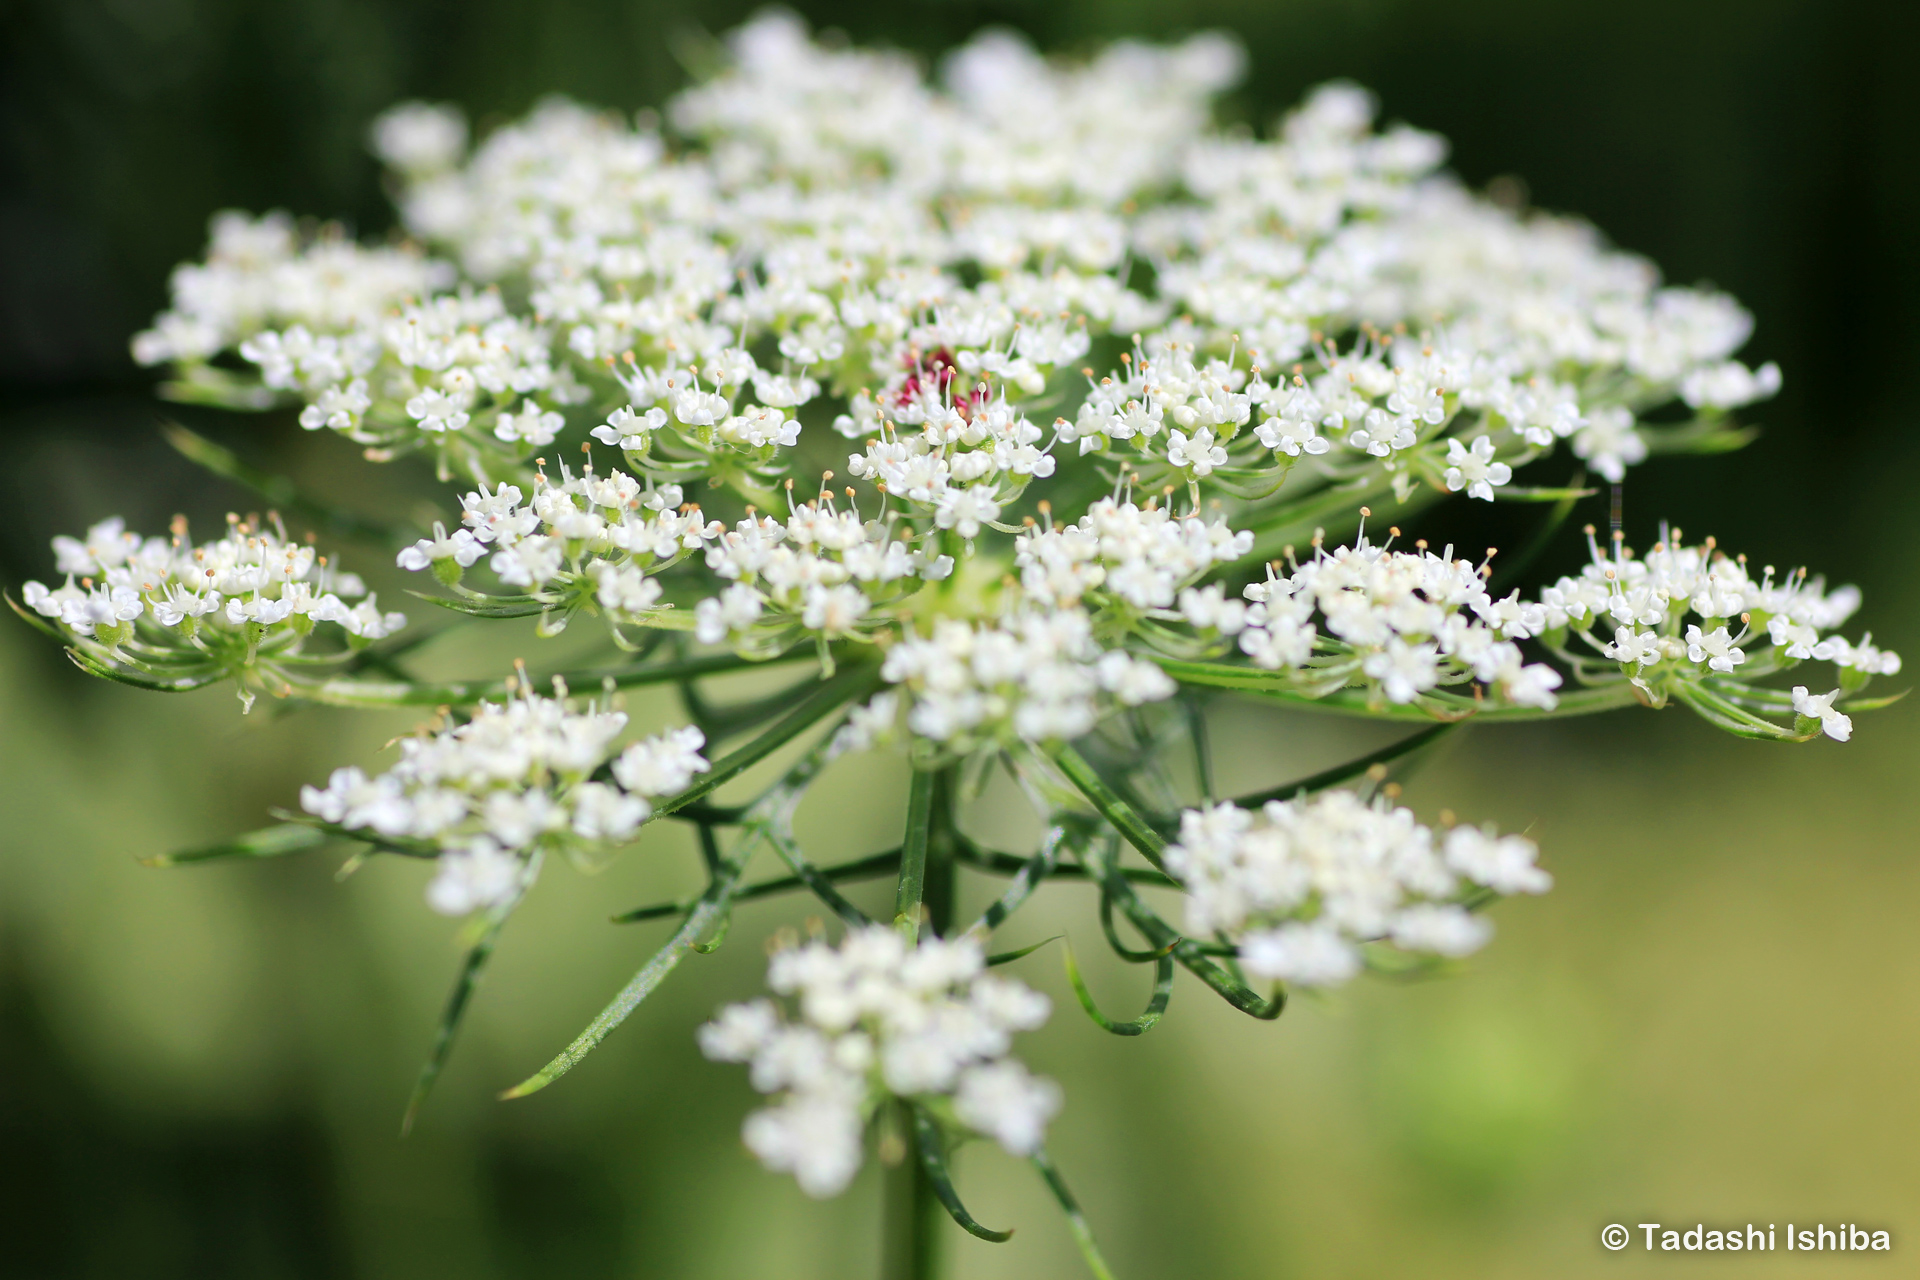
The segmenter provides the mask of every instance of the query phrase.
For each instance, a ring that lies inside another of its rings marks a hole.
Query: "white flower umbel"
[[[1255,976],[1307,986],[1335,986],[1360,972],[1363,943],[1388,942],[1407,951],[1459,957],[1478,949],[1492,934],[1491,924],[1462,906],[1463,891],[1476,886],[1504,894],[1545,892],[1551,878],[1534,865],[1536,849],[1530,841],[1462,826],[1438,835],[1403,808],[1364,801],[1351,791],[1335,790],[1310,799],[1269,802],[1256,811],[1225,803],[1183,813],[1178,843],[1166,849],[1166,866],[1186,885],[1187,932],[1198,937],[1218,933],[1236,942],[1244,968]]]
[[[521,893],[544,851],[587,853],[625,843],[652,814],[650,799],[679,792],[707,768],[700,729],[687,726],[631,745],[616,755],[616,742],[627,726],[626,713],[593,703],[575,710],[557,677],[552,697],[541,697],[518,676],[502,702],[480,702],[467,722],[432,728],[398,741],[401,760],[386,772],[371,778],[354,766],[336,769],[325,788],[303,787],[302,809],[333,826],[407,843],[409,850],[440,850],[437,874],[426,895],[433,910],[452,915],[507,904]],[[609,762],[612,782],[595,778]]]
[[[698,1032],[701,1049],[709,1059],[750,1064],[753,1087],[776,1098],[772,1106],[749,1115],[742,1132],[747,1145],[769,1169],[792,1173],[805,1193],[817,1197],[835,1196],[850,1182],[863,1160],[862,1138],[869,1116],[890,1096],[946,1109],[959,1123],[1022,1157],[1039,1151],[1047,1124],[1062,1105],[1060,1089],[1007,1056],[1013,1033],[1038,1028],[1050,1013],[1047,999],[1016,981],[987,973],[983,952],[976,940],[926,937],[913,947],[891,928],[874,926],[852,930],[837,946],[818,940],[776,952],[769,968],[768,984],[785,1003],[762,1000],[729,1006]]]
[[[291,541],[276,519],[270,528],[230,515],[224,537],[195,546],[183,518],[175,518],[170,537],[143,537],[127,530],[118,516],[93,525],[84,538],[57,537],[53,541],[60,587],[29,580],[21,592],[26,606],[53,624],[74,647],[96,662],[127,671],[136,682],[148,678],[184,688],[228,678],[241,680],[243,700],[255,691],[288,692],[292,658],[310,662],[318,655],[303,654],[309,637],[324,624],[341,640],[331,653],[339,658],[405,627],[405,614],[381,611],[359,576],[342,571],[307,543]]]
[[[1727,699],[1740,711],[1772,715],[1790,711],[1804,722],[1798,731],[1847,741],[1852,721],[1833,702],[1857,695],[1874,675],[1895,675],[1901,668],[1900,655],[1874,647],[1869,634],[1856,645],[1835,633],[1861,605],[1861,593],[1850,585],[1829,590],[1822,579],[1800,568],[1783,574],[1766,565],[1756,577],[1745,556],[1729,556],[1710,538],[1700,545],[1684,545],[1678,530],[1668,532],[1641,558],[1618,539],[1604,552],[1589,531],[1590,560],[1578,576],[1562,578],[1542,595],[1550,639],[1571,632],[1658,705],[1671,697]],[[1763,689],[1753,682],[1808,661],[1831,662],[1837,669],[1839,689],[1817,696]],[[1612,674],[1592,657],[1570,657],[1580,678],[1599,682]]]
[[[1514,593],[1496,600],[1487,590],[1483,573],[1468,560],[1454,558],[1451,546],[1438,555],[1424,548],[1409,554],[1370,544],[1362,533],[1353,546],[1328,550],[1316,540],[1313,556],[1283,578],[1273,574],[1244,590],[1250,605],[1237,645],[1258,666],[1288,673],[1301,690],[1322,695],[1349,685],[1360,685],[1377,701],[1405,705],[1442,686],[1476,683],[1485,694],[1514,705],[1551,710],[1562,677],[1548,665],[1526,662],[1518,643],[1545,630],[1545,611]]]

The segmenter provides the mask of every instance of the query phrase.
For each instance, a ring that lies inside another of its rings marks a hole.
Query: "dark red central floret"
[[[964,414],[986,398],[984,391],[975,389],[958,395],[953,394],[953,384],[960,373],[949,348],[942,347],[928,353],[912,351],[902,361],[908,373],[896,396],[896,407],[905,408],[918,400],[927,392],[933,392]]]

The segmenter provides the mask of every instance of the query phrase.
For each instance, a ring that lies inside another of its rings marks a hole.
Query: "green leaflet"
[[[422,1067],[411,1095],[401,1125],[401,1137],[408,1135],[419,1112],[443,1068],[481,972],[491,955],[500,932],[520,898],[517,894],[512,901],[495,910],[484,932],[465,958],[445,1007],[427,1058]]]
[[[995,953],[987,956],[984,963],[989,968],[1013,962],[1033,953],[1053,941],[1065,938],[1064,934],[1051,936],[1021,948],[1005,952]]]
[[[437,683],[402,681],[369,681],[341,678],[299,687],[298,693],[305,699],[329,705],[367,707],[470,705],[482,700],[499,700],[509,694],[504,680]],[[562,679],[573,689],[597,689],[610,680],[615,688],[634,688],[719,674],[813,657],[811,651],[798,651],[763,660],[746,659],[731,653],[705,655],[664,663],[625,668],[597,669],[560,673]]]
[[[1065,1215],[1085,1263],[1097,1280],[1115,1280],[1099,1251],[1093,1235],[1077,1202],[1043,1147],[1030,1157],[1030,1161],[1040,1174]]]
[[[218,669],[167,679],[143,675],[106,663],[80,649],[71,647],[65,650],[69,660],[81,670],[96,677],[150,691],[170,693],[183,693],[209,686],[228,678],[228,672]]]
[[[985,938],[1001,925],[1055,869],[1060,848],[1067,835],[1067,828],[1059,823],[1050,827],[1039,851],[1015,872],[1012,883],[967,931],[970,936]],[[1019,958],[1011,953],[1006,959]]]
[[[314,848],[334,838],[332,834],[308,824],[288,822],[246,834],[224,843],[139,859],[141,864],[150,867],[171,867],[234,858],[270,858]]]
[[[877,878],[892,874],[897,867],[900,852],[895,849],[836,866],[816,869],[819,874],[831,882]],[[693,908],[696,898],[641,907],[610,918],[613,924],[632,923],[681,914]],[[809,887],[799,875],[793,875],[742,887],[733,897],[736,902],[747,901]]]
[[[1171,957],[1172,945],[1160,952],[1154,961],[1156,968],[1155,984],[1146,1010],[1136,1018],[1125,1022],[1112,1021],[1100,1012],[1080,973],[1070,943],[1062,951],[1068,978],[1082,1007],[1096,1024],[1112,1034],[1124,1036],[1139,1036],[1152,1028],[1161,1019],[1169,1003],[1173,987],[1174,963]]]
[[[1158,869],[1164,872],[1165,841],[1139,813],[1113,792],[1071,744],[1062,744],[1053,754],[1054,760],[1071,782],[1090,800],[1105,819],[1132,845]]]
[[[201,467],[254,492],[288,512],[299,515],[330,534],[348,538],[356,538],[396,548],[412,539],[396,527],[349,512],[301,493],[289,478],[269,474],[242,461],[230,450],[174,422],[164,422],[160,430],[173,449]]]
[[[444,596],[408,589],[407,593],[419,599],[451,611],[478,618],[506,619],[536,616],[549,611],[550,605],[532,597],[483,597],[479,600]]]
[[[823,871],[809,860],[791,835],[778,830],[768,832],[768,841],[794,873],[794,878],[807,887],[849,927],[857,928],[872,924],[872,918],[842,895]]]
[[[534,1075],[500,1095],[504,1099],[521,1098],[544,1088],[572,1069],[657,988],[688,953],[728,917],[747,862],[788,800],[808,783],[824,765],[829,736],[810,749],[755,806],[732,853],[719,861],[706,891],[700,895],[676,932],[572,1042]],[[860,697],[879,680],[873,668],[851,668],[817,687],[815,692],[766,733],[715,763],[711,771],[686,791],[655,806],[656,814],[671,813],[731,780],[851,699]]]
[[[954,1190],[945,1154],[943,1141],[938,1126],[922,1106],[911,1103],[918,1155],[938,1199],[955,1223],[979,1239],[996,1243],[1005,1242],[1013,1234],[1012,1230],[998,1231],[984,1227],[970,1215]]]
[[[1290,783],[1234,798],[1233,804],[1252,809],[1274,799],[1289,799],[1302,793],[1313,793],[1330,788],[1364,775],[1377,764],[1385,764],[1432,746],[1462,728],[1462,722],[1449,722],[1434,725],[1365,755]]]

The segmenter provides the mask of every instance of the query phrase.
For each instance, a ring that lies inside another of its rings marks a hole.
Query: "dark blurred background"
[[[751,1166],[733,1138],[748,1095],[737,1074],[700,1066],[687,1032],[715,1001],[750,989],[759,957],[749,942],[704,962],[560,1088],[505,1108],[488,1095],[546,1058],[625,977],[653,938],[595,926],[613,894],[657,892],[670,873],[626,866],[595,882],[556,874],[514,928],[467,1041],[420,1133],[400,1144],[393,1124],[455,957],[445,929],[385,867],[338,886],[319,863],[152,873],[129,857],[254,826],[264,808],[406,726],[318,714],[239,728],[226,693],[165,701],[86,681],[22,628],[0,623],[0,823],[0,1275],[133,1277],[865,1275],[871,1267],[872,1184],[819,1208]],[[1191,997],[1145,1042],[1098,1042],[1068,1003],[1031,1056],[1070,1086],[1061,1139],[1126,1276],[1569,1275],[1650,1265],[1594,1243],[1604,1222],[1815,1216],[1893,1227],[1894,1269],[1920,1223],[1912,1065],[1919,1041],[1914,715],[1904,707],[1860,721],[1855,744],[1779,749],[1723,740],[1672,712],[1481,738],[1418,781],[1415,799],[1539,830],[1560,889],[1501,911],[1502,938],[1460,978],[1418,988],[1372,986],[1253,1027]],[[1708,281],[1734,292],[1759,318],[1746,359],[1781,363],[1786,390],[1755,413],[1764,436],[1731,458],[1656,460],[1627,484],[1627,527],[1640,542],[1660,514],[1780,565],[1810,562],[1867,588],[1865,623],[1892,648],[1920,648],[1914,571],[1920,176],[1920,6],[1870,0],[1566,0],[949,3],[802,5],[812,23],[933,57],[984,24],[1013,25],[1053,52],[1222,26],[1246,42],[1252,72],[1223,113],[1264,127],[1313,83],[1348,76],[1376,90],[1388,116],[1444,133],[1468,182],[1517,176],[1535,206],[1583,215],[1682,283]],[[0,0],[0,434],[15,460],[0,476],[0,573],[10,585],[48,570],[46,539],[121,511],[140,529],[241,501],[174,459],[155,433],[161,409],[126,342],[164,303],[169,268],[199,253],[212,210],[284,208],[382,234],[392,218],[362,139],[370,116],[404,96],[457,101],[484,128],[555,92],[625,110],[659,103],[684,80],[671,52],[688,30],[725,31],[757,5],[497,0]],[[1069,1275],[1066,1239],[1019,1171],[980,1158],[976,1207],[1024,1227],[1004,1250],[956,1241],[958,1275]],[[325,469],[349,455],[277,421],[193,419],[268,465]],[[1238,727],[1253,786],[1318,757],[1251,719]],[[893,824],[854,793],[834,836],[856,842]],[[1780,1256],[1726,1262],[1743,1274],[1821,1274]],[[1563,570],[1580,552],[1564,538],[1548,555]]]

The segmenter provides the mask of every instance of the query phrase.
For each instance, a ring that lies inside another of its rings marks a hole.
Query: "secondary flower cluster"
[[[1116,705],[1131,707],[1172,697],[1176,686],[1155,664],[1116,649],[1103,650],[1094,641],[1092,618],[1079,608],[1018,608],[997,619],[973,624],[952,617],[935,620],[930,637],[909,634],[890,647],[882,668],[883,679],[906,687],[913,700],[906,722],[915,733],[958,751],[982,742],[1067,740],[1092,730],[1102,711]]]
[[[484,483],[462,497],[462,525],[450,535],[437,523],[432,538],[422,539],[398,554],[399,567],[415,571],[431,569],[443,584],[459,585],[463,571],[484,557],[495,576],[523,596],[566,613],[593,603],[616,621],[639,621],[655,611],[663,591],[654,576],[720,535],[723,525],[706,520],[698,506],[682,503],[680,486],[644,486],[624,471],[598,475],[589,463],[577,477],[563,463],[557,483],[542,470],[534,477],[530,502],[519,486],[503,482],[491,488]]]
[[[1491,937],[1492,925],[1457,902],[1464,883],[1506,894],[1546,892],[1552,879],[1533,864],[1537,850],[1531,841],[1462,825],[1438,835],[1405,809],[1367,802],[1351,791],[1337,790],[1293,801],[1271,801],[1255,812],[1227,803],[1183,812],[1179,842],[1166,850],[1166,866],[1186,884],[1187,932],[1203,938],[1217,933],[1236,942],[1244,969],[1255,976],[1314,987],[1344,983],[1362,968],[1360,944],[1385,940],[1404,950],[1457,957],[1475,951]]]
[[[481,702],[465,723],[445,724],[399,741],[400,762],[373,778],[356,767],[336,769],[325,788],[302,788],[301,807],[326,823],[439,850],[437,874],[426,892],[432,909],[451,916],[512,903],[538,871],[538,855],[551,850],[581,851],[623,843],[653,814],[649,799],[680,792],[708,768],[701,730],[686,726],[616,750],[615,743],[627,726],[625,713],[593,704],[575,711],[557,677],[552,698],[539,696],[521,679],[501,703]]]
[[[289,541],[284,530],[230,515],[224,537],[194,546],[183,518],[175,519],[170,537],[141,537],[115,516],[92,526],[83,538],[55,537],[56,570],[67,576],[58,588],[32,580],[23,586],[24,603],[77,639],[81,637],[112,660],[169,666],[206,666],[229,671],[297,653],[317,624],[336,624],[350,647],[388,636],[405,625],[404,614],[381,611],[357,575],[341,571],[309,545]]]
[[[1367,688],[1374,699],[1403,705],[1438,687],[1476,681],[1514,705],[1552,709],[1561,677],[1551,666],[1525,663],[1516,642],[1545,630],[1545,610],[1512,594],[1496,601],[1487,590],[1482,572],[1447,548],[1438,556],[1424,547],[1412,554],[1369,544],[1362,533],[1353,546],[1328,551],[1317,539],[1314,554],[1285,577],[1270,576],[1244,589],[1251,606],[1241,610],[1211,595],[1192,593],[1186,602],[1192,618],[1213,618],[1216,630],[1238,632],[1240,648],[1260,667],[1294,672],[1303,691],[1324,693],[1353,683]]]
[[[1795,691],[1793,710],[1818,720],[1828,736],[1844,741],[1851,733],[1851,720],[1831,705],[1837,696],[1858,693],[1873,675],[1893,675],[1901,669],[1899,654],[1876,647],[1868,633],[1857,645],[1833,633],[1860,607],[1861,593],[1851,585],[1828,590],[1823,579],[1798,568],[1783,574],[1766,565],[1756,580],[1745,556],[1728,556],[1710,538],[1698,546],[1685,545],[1673,530],[1640,559],[1618,538],[1606,553],[1590,539],[1591,559],[1578,576],[1564,577],[1542,593],[1545,628],[1559,634],[1570,627],[1652,699],[1663,702],[1675,680],[1749,681],[1815,659],[1838,667],[1838,689],[1817,698],[1819,709],[1811,712],[1805,687]],[[1593,660],[1580,658],[1576,665],[1589,669]]]
[[[749,1115],[742,1132],[747,1145],[769,1169],[792,1173],[806,1194],[823,1198],[843,1191],[863,1162],[863,1129],[871,1113],[890,1096],[941,1109],[942,1114],[1022,1157],[1040,1150],[1046,1125],[1062,1104],[1059,1088],[1008,1056],[1012,1033],[1042,1026],[1050,1012],[1048,999],[1013,980],[987,974],[982,949],[974,940],[929,937],[912,947],[890,928],[873,926],[851,931],[837,946],[816,940],[774,954],[767,983],[790,1007],[764,999],[727,1007],[698,1033],[701,1048],[710,1060],[750,1063],[753,1088],[776,1097],[774,1105]]]

